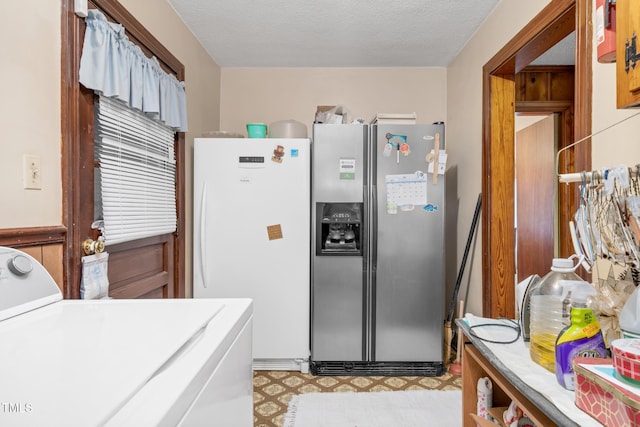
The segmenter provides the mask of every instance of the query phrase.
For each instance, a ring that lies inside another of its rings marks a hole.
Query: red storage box
[[[611,349],[614,367],[619,374],[632,380],[640,381],[640,339],[616,339],[611,344]]]
[[[615,372],[611,359],[578,357],[573,362],[574,372],[576,377],[575,390],[576,405],[604,425],[620,427],[631,426],[640,426],[640,397],[608,379],[606,375],[600,375],[585,368],[586,365],[608,365],[608,371]]]

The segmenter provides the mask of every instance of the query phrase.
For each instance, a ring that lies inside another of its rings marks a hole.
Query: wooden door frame
[[[93,206],[82,206],[83,201],[93,200],[94,161],[93,157],[93,92],[86,89],[79,83],[79,67],[85,27],[84,19],[74,14],[74,0],[62,0],[61,13],[61,121],[63,222],[68,231],[64,246],[65,298],[80,298],[82,243],[87,237],[97,238],[97,233],[93,236],[87,236],[86,232],[93,221]],[[147,31],[141,23],[116,0],[90,0],[89,8],[96,7],[112,17],[126,28],[128,38],[139,46],[145,54],[155,56],[165,71],[174,74],[179,81],[185,81],[185,66]],[[177,132],[175,141],[177,230],[169,238],[173,247],[170,252],[173,260],[173,288],[171,293],[172,297],[185,297],[185,291],[185,139],[185,132]]]
[[[483,317],[515,317],[515,278],[514,181],[515,95],[515,75],[534,60],[573,31],[576,35],[574,125],[574,138],[579,139],[591,134],[592,52],[591,0],[553,0],[483,67],[482,217],[482,269]],[[560,158],[559,173],[591,169],[591,144],[589,139],[571,150],[566,150]],[[568,198],[566,212],[573,212],[577,203],[577,194],[575,190]],[[568,239],[568,235],[561,234],[560,240]],[[566,222],[567,218],[559,217],[560,223]]]

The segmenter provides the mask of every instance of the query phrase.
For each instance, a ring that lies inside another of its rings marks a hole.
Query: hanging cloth
[[[105,16],[98,10],[90,9],[86,21],[86,29],[82,55],[80,61],[79,80],[86,88],[94,90],[102,95],[122,100],[132,108],[140,110],[161,121],[176,131],[186,132],[188,128],[187,123],[185,86],[172,75],[164,72],[155,56],[151,58],[146,57],[138,46],[129,41],[122,25],[108,22]]]

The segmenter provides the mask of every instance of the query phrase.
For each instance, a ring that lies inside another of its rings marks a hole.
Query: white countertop
[[[529,387],[547,399],[549,404],[554,406],[570,419],[582,427],[602,425],[575,405],[575,393],[562,387],[558,382],[555,375],[531,360],[529,350],[529,343],[525,343],[521,337],[511,344],[501,344],[482,341],[482,343],[493,355],[499,361],[516,377]],[[516,331],[509,328],[489,326],[483,326],[472,329],[478,338],[474,339],[487,339],[502,342],[510,341],[516,337]],[[508,324],[509,320],[489,319],[467,314],[464,319],[469,326],[484,324]]]

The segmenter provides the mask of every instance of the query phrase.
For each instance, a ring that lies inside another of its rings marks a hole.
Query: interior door
[[[73,0],[65,0],[64,5],[68,13],[63,15],[63,53],[63,84],[66,88],[63,99],[63,131],[66,135],[68,149],[65,149],[65,174],[63,178],[65,191],[65,221],[70,233],[66,249],[67,287],[66,298],[78,298],[82,271],[83,241],[97,239],[100,233],[91,227],[94,220],[94,178],[100,165],[94,160],[93,143],[95,94],[81,85],[78,80],[79,60],[81,56],[85,25],[84,20],[73,13]],[[115,298],[160,298],[181,297],[185,295],[184,278],[184,168],[184,133],[176,133],[176,199],[178,226],[175,233],[132,241],[106,247],[109,257],[108,270],[111,296]],[[126,29],[129,40],[139,45],[144,52],[157,57],[165,71],[174,74],[180,81],[184,80],[184,66],[170,53],[116,0],[89,0],[89,7],[101,10],[109,21],[121,23]]]
[[[516,132],[515,166],[516,188],[516,267],[518,282],[533,274],[543,275],[548,271],[555,253],[557,199],[554,189],[556,185],[555,164],[555,156],[559,123],[557,114],[552,114]]]

